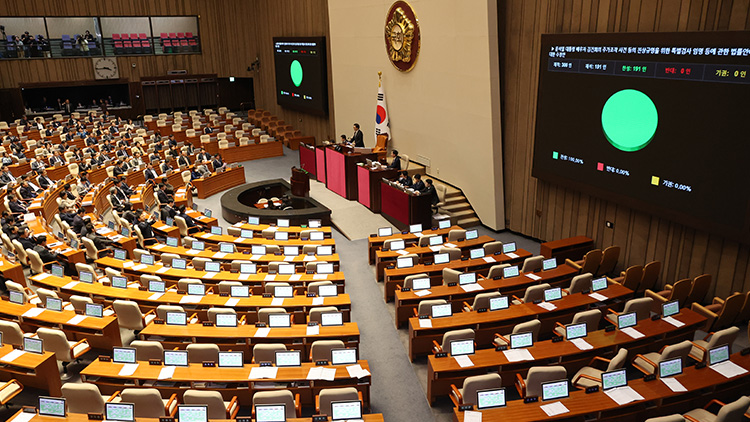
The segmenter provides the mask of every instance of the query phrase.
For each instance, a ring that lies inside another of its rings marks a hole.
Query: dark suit
[[[174,218],[177,214],[176,210],[170,206],[166,205],[161,209],[160,213],[160,217],[162,221],[166,221],[167,218]]]
[[[419,180],[412,185],[411,188],[417,191],[422,191],[425,187],[425,183],[420,180]]]
[[[400,156],[396,156],[391,163],[387,168],[391,169],[400,170],[401,168],[400,160]]]
[[[76,214],[71,225],[71,228],[75,233],[80,234],[82,229],[85,224],[83,219],[80,214]]]
[[[167,195],[163,190],[159,190],[157,193],[157,197],[158,197],[160,203],[165,204],[167,203],[169,199]]]
[[[142,221],[137,223],[137,227],[139,228],[141,233],[144,238],[145,239],[154,238],[154,236],[153,231],[151,227],[152,223],[149,221]]]
[[[27,208],[19,203],[18,201],[10,201],[9,204],[10,209],[11,213],[24,213],[24,214],[28,212]]]
[[[51,185],[53,184],[53,181],[47,177],[43,175],[40,175],[37,179],[37,181],[39,185],[42,189],[46,189]]]
[[[434,186],[426,186],[421,192],[422,197],[423,196],[427,196],[431,198],[431,202],[432,206],[437,204],[439,199],[437,193],[437,192]]]
[[[362,148],[364,148],[363,134],[361,130],[357,130],[352,137],[351,140],[355,147]]]
[[[35,245],[35,243],[29,238],[19,237],[18,240],[21,244],[24,249],[34,249]]]
[[[190,161],[188,157],[186,156],[180,156],[177,161],[179,166],[180,165],[188,166],[190,165]]]
[[[150,180],[155,179],[159,176],[158,175],[156,171],[152,169],[149,169],[145,170],[145,177],[146,181]]]
[[[30,187],[32,186],[24,186],[19,189],[20,196],[24,199],[30,199],[35,197],[36,195],[33,188]]]

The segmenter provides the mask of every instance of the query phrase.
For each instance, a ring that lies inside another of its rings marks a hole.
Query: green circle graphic
[[[622,151],[631,152],[639,151],[649,144],[653,138],[658,125],[658,114],[655,104],[645,93],[632,89],[626,89],[617,92],[608,99],[603,107],[601,117],[603,130],[606,138],[613,146]]]
[[[301,65],[298,60],[294,60],[291,64],[290,69],[290,74],[292,81],[297,88],[301,85],[303,78],[303,70]]]

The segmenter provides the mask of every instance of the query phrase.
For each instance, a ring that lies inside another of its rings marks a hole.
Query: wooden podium
[[[290,181],[292,195],[296,196],[305,197],[309,196],[310,187],[309,174],[305,171],[292,166],[292,173]]]

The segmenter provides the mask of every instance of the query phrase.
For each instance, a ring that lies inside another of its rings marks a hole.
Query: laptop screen
[[[16,291],[9,291],[9,299],[11,303],[20,304],[24,304],[25,301],[25,297],[23,293]]]
[[[409,232],[412,233],[418,233],[422,232],[422,224],[414,224],[409,226]]]
[[[519,267],[517,266],[511,266],[503,268],[503,278],[507,278],[516,277],[519,275]]]
[[[113,362],[117,363],[121,363],[130,364],[136,363],[136,348],[118,347],[113,347]]]
[[[311,228],[318,228],[322,227],[322,220],[318,219],[309,219],[308,222],[308,227]]]
[[[429,237],[429,245],[431,246],[435,246],[440,245],[444,243],[443,238],[442,236],[438,235],[434,236]]]
[[[127,252],[125,250],[121,249],[115,249],[114,252],[114,258],[120,260],[125,260],[127,256]]]
[[[659,362],[659,377],[661,378],[672,377],[681,374],[683,369],[682,360],[681,356],[676,358],[665,360]]]
[[[150,280],[148,286],[148,291],[153,292],[161,293],[165,292],[165,283],[164,281],[154,280]]]
[[[492,311],[507,309],[509,306],[509,296],[501,296],[499,297],[494,297],[489,299],[489,310]]]
[[[65,417],[66,402],[64,398],[56,398],[50,397],[40,396],[38,402],[39,414],[41,415],[48,416]]]
[[[355,364],[357,361],[357,348],[344,348],[342,349],[331,349],[331,365]]]
[[[470,258],[472,259],[476,259],[481,258],[485,256],[485,252],[484,248],[478,248],[474,249],[470,249]]]
[[[219,272],[221,269],[221,262],[209,261],[204,263],[204,270],[207,272]]]
[[[216,315],[216,327],[236,327],[238,322],[237,321],[237,315],[232,313],[220,313]]]
[[[312,241],[323,241],[324,239],[324,233],[320,231],[314,231],[309,233],[309,239]]]
[[[525,348],[533,346],[533,332],[526,332],[524,333],[510,334],[510,349]]]
[[[52,297],[48,297],[46,301],[46,309],[54,311],[61,311],[62,309],[62,299]]]
[[[457,356],[474,354],[474,342],[471,338],[466,340],[454,340],[450,342],[450,352],[451,356]]]
[[[333,297],[338,296],[338,289],[336,285],[332,284],[328,285],[324,285],[318,286],[318,296],[321,297]]]
[[[85,315],[87,316],[101,318],[103,317],[103,305],[101,304],[92,304],[86,303],[85,306]]]
[[[445,304],[432,305],[431,310],[431,317],[433,318],[448,317],[452,315],[452,307],[450,303]]]
[[[241,286],[230,286],[230,296],[233,297],[250,297],[249,286],[243,285]]]
[[[219,249],[221,253],[233,253],[234,251],[234,246],[232,243],[222,242],[220,243],[219,244]]]
[[[286,422],[286,412],[284,404],[274,404],[272,405],[256,405],[255,408],[256,422]]]
[[[181,258],[176,258],[172,259],[172,268],[176,269],[185,270],[186,268],[186,260]]]
[[[560,287],[554,287],[556,288],[552,288],[544,290],[544,298],[545,302],[548,302],[561,299],[562,297],[562,292]]]
[[[251,248],[251,253],[254,255],[265,255],[266,253],[266,247],[262,245],[253,245]]]
[[[90,284],[92,284],[94,280],[93,274],[91,272],[85,271],[81,271],[79,274],[79,281]]]
[[[500,388],[496,389],[478,390],[477,393],[477,409],[480,410],[492,408],[501,407],[506,405],[505,388]]]
[[[248,224],[253,225],[258,225],[260,224],[259,219],[259,217],[248,217]]]
[[[274,240],[287,241],[289,238],[289,233],[284,231],[275,231],[274,234]]]
[[[280,264],[278,267],[278,274],[283,275],[291,275],[295,273],[295,265],[293,264]]]
[[[441,229],[446,229],[451,227],[451,223],[449,219],[443,219],[438,222],[438,228]]]
[[[43,340],[35,338],[24,337],[22,341],[23,341],[23,350],[29,352],[40,354],[44,353],[43,352]]]
[[[450,259],[448,253],[439,253],[434,255],[434,264],[441,264],[448,263]]]
[[[343,325],[343,314],[340,312],[325,312],[321,314],[321,326],[339,326]]]
[[[593,279],[592,282],[592,291],[595,292],[606,289],[608,285],[606,277],[600,277],[602,278]]]
[[[250,239],[253,238],[253,231],[251,230],[245,229],[241,229],[240,236],[242,238]]]
[[[292,351],[275,351],[275,362],[277,367],[296,367],[301,366],[301,353],[297,349]]]
[[[166,312],[166,324],[169,325],[183,325],[181,326],[187,325],[187,316],[185,312]]]
[[[127,288],[127,280],[125,277],[121,276],[112,276],[111,279],[111,285],[112,287],[121,288]]]
[[[154,263],[154,256],[150,254],[143,254],[142,256],[141,254],[140,260],[141,264],[149,265],[153,265]]]
[[[210,233],[216,235],[222,235],[222,227],[218,226],[212,226],[210,230]]]
[[[220,351],[218,355],[218,367],[243,367],[243,352],[222,352]]]
[[[290,220],[288,219],[277,219],[277,226],[279,227],[283,227],[287,228],[290,227]]]
[[[568,397],[568,380],[560,380],[558,381],[554,381],[542,383],[542,400],[544,401],[557,399],[564,398]]]
[[[244,263],[240,264],[240,273],[243,274],[256,274],[257,272],[257,265],[254,263]]]
[[[634,312],[630,312],[632,313],[618,315],[618,329],[622,329],[630,327],[637,325],[637,314]]]
[[[517,250],[515,242],[507,242],[509,243],[504,243],[502,247],[504,255],[505,254],[512,253],[516,251]]]
[[[621,369],[608,372],[601,373],[602,390],[608,390],[614,388],[625,386],[627,385],[626,369]]]
[[[557,267],[557,263],[556,258],[549,258],[551,259],[547,259],[543,260],[542,265],[542,269],[544,270],[548,270],[553,269]]]
[[[579,338],[583,338],[587,336],[587,327],[586,323],[581,323],[577,324],[569,324],[565,326],[566,330],[566,336],[567,340],[571,340]]]
[[[63,267],[59,265],[53,264],[51,267],[51,272],[53,276],[61,277],[65,276],[64,275]]]
[[[166,240],[166,244],[171,247],[177,247],[179,242],[180,241],[176,238],[172,237],[168,237]]]
[[[465,239],[468,240],[472,240],[477,238],[478,236],[478,231],[476,230],[467,230],[465,234]]]
[[[272,328],[283,328],[290,327],[291,323],[290,314],[286,313],[276,313],[268,315],[268,326]]]
[[[413,279],[412,282],[412,290],[422,290],[429,289],[431,286],[431,282],[430,278],[419,278],[417,279]]]
[[[164,352],[164,356],[163,360],[165,366],[188,366],[188,352],[184,350],[180,351],[168,350]]]
[[[378,231],[378,236],[381,237],[387,237],[392,235],[392,228],[388,227],[383,227],[385,228],[379,228]]]
[[[332,246],[326,245],[324,246],[317,246],[316,251],[316,255],[325,256],[331,255],[333,254],[333,250]]]
[[[116,403],[108,402],[105,405],[105,418],[107,421],[130,422],[135,422],[134,411],[134,403],[124,403],[120,402]]]
[[[177,412],[177,420],[180,422],[208,422],[208,405],[178,405]]]
[[[353,420],[362,419],[362,403],[358,400],[351,401],[345,401],[331,402],[331,417],[332,421],[347,420]]]
[[[205,249],[205,244],[203,241],[199,241],[195,240],[197,241],[193,241],[191,245],[191,249],[195,250],[202,251]]]
[[[289,298],[293,297],[293,287],[291,286],[278,286],[274,287],[274,296],[276,297]]]
[[[390,242],[390,249],[393,250],[401,250],[405,248],[405,242],[402,240],[396,240],[392,242]]]
[[[662,305],[662,313],[663,317],[667,317],[678,314],[680,310],[679,303],[678,299],[673,301],[667,302],[663,304]]]
[[[709,365],[712,365],[727,361],[730,359],[730,349],[729,345],[723,345],[709,350]]]
[[[476,273],[471,272],[469,273],[465,273],[459,274],[459,278],[458,279],[459,285],[463,285],[472,284],[477,282],[476,275]]]
[[[333,263],[319,263],[316,267],[316,272],[319,274],[333,274],[334,270],[333,269]]]
[[[165,224],[169,226],[174,226],[174,219],[171,217],[167,217],[165,221]],[[176,246],[175,244],[174,246]]]

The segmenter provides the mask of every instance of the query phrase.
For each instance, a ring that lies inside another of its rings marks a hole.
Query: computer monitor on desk
[[[362,419],[362,403],[358,400],[354,400],[350,401],[345,401],[331,402],[331,417],[332,421],[336,421],[357,420]]]
[[[621,370],[616,370],[602,373],[601,376],[602,386],[602,390],[606,391],[615,388],[622,387],[627,385],[626,369],[619,369]]]
[[[256,422],[286,422],[286,412],[284,404],[274,404],[272,405],[256,405],[255,408]]]
[[[208,422],[208,405],[192,405],[178,405],[177,411],[178,421],[181,422]]]
[[[481,410],[493,408],[502,407],[506,405],[505,388],[499,388],[495,389],[477,390],[477,410]]]
[[[105,404],[105,418],[107,421],[128,422],[135,422],[134,411],[134,404],[132,403],[116,402],[118,403],[109,402]]]

